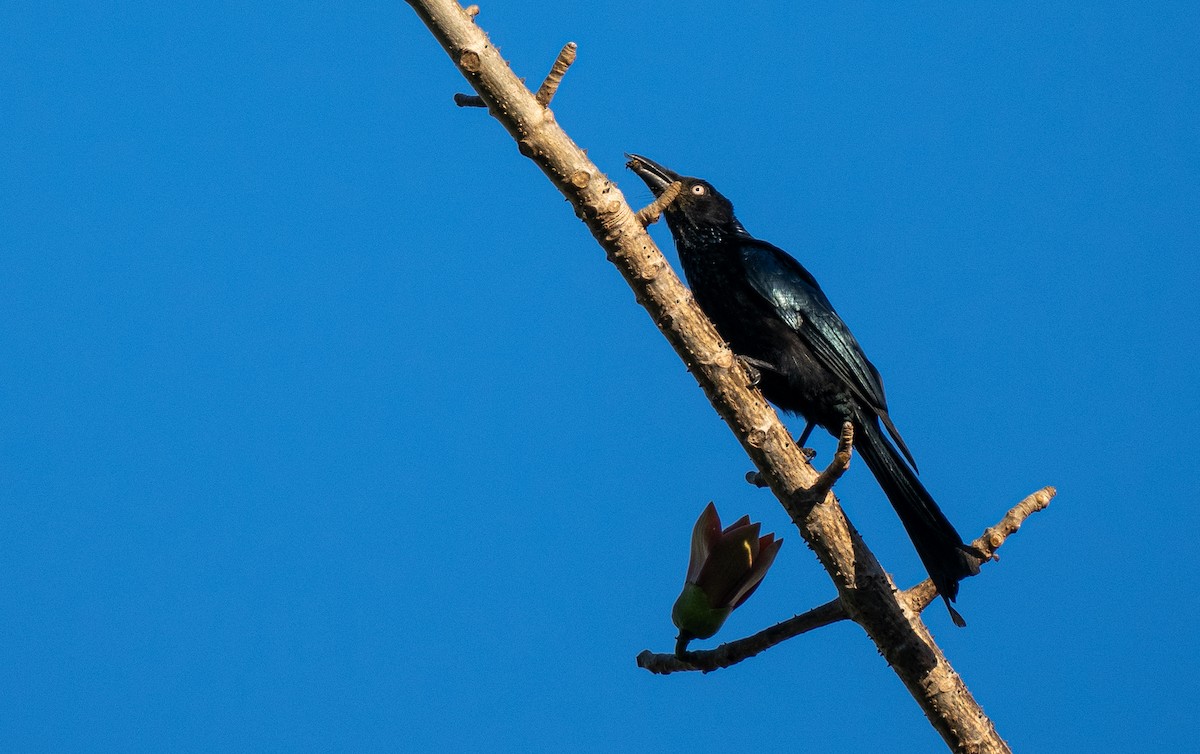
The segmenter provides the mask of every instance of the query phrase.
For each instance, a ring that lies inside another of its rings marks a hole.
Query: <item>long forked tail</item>
[[[914,471],[882,433],[874,415],[856,423],[855,446],[895,509],[932,581],[945,602],[956,625],[965,626],[965,621],[950,603],[957,598],[959,580],[978,573],[983,553],[964,543],[956,530],[918,479]]]

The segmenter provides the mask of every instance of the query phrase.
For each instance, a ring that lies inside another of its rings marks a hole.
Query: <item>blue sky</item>
[[[747,512],[787,542],[766,582],[713,641],[736,638],[832,598],[834,590],[771,496],[741,481],[749,462],[570,208],[492,118],[451,104],[465,83],[406,4],[179,4],[6,3],[0,11],[0,537],[0,749],[7,751],[781,750],[938,751],[939,739],[860,630],[846,623],[796,639],[726,672],[658,678],[634,667],[640,649],[671,649],[670,607],[682,583],[691,523],[710,499],[728,520]],[[517,72],[536,85],[566,40],[581,50],[553,107],[560,122],[637,205],[650,199],[621,156],[633,150],[716,184],[751,231],[789,250],[812,270],[883,374],[894,414],[932,492],[965,536],[975,537],[1026,494],[1052,483],[1060,493],[960,595],[969,628],[957,631],[938,607],[926,614],[939,643],[1014,749],[1060,752],[1186,748],[1194,739],[1197,602],[1188,554],[1197,525],[1196,445],[1200,248],[1200,12],[1186,3],[949,5],[565,2],[486,3],[479,19]],[[893,513],[861,463],[836,488],[852,520],[901,585],[924,575]],[[653,232],[674,261],[665,227]]]

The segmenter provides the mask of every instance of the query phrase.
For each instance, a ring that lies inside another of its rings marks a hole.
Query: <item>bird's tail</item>
[[[955,623],[961,626],[966,623],[950,603],[957,598],[959,580],[978,573],[984,554],[971,546],[964,544],[959,534],[918,479],[915,473],[883,434],[875,417],[856,423],[855,447],[875,477],[899,516],[938,592],[943,598]]]

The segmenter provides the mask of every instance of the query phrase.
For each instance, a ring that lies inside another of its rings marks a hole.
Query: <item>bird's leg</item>
[[[800,436],[796,441],[797,445],[803,446],[810,436],[815,427],[815,423],[809,420]]]
[[[810,461],[817,456],[817,452],[814,448],[806,447],[804,445],[807,441],[816,425],[813,421],[808,421],[800,436],[795,442],[805,456],[806,460]]]
[[[642,226],[646,227],[658,221],[665,210],[678,196],[682,188],[682,182],[676,181],[666,187],[658,197],[650,204],[636,213],[636,218]]]

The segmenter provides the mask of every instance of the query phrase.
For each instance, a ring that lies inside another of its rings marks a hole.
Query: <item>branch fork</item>
[[[848,421],[843,424],[837,449],[830,463],[819,475],[816,481],[806,490],[806,494],[814,504],[823,501],[830,492],[833,486],[848,468],[851,461],[854,432],[852,423]]]
[[[749,636],[722,644],[711,650],[687,651],[682,657],[672,653],[655,653],[645,649],[635,658],[638,666],[652,673],[664,675],[678,672],[695,671],[706,673],[729,667],[752,657],[782,642],[821,627],[845,620],[849,617],[840,599],[836,599]],[[1029,516],[1046,508],[1056,493],[1054,487],[1046,487],[1028,496],[1007,512],[1000,522],[986,530],[973,544],[997,561],[995,553],[1011,534],[1015,533]],[[932,603],[938,594],[930,578],[901,593],[912,611],[920,613]],[[836,460],[822,475],[828,473],[839,464]],[[847,447],[845,459],[848,464],[849,452]],[[844,450],[839,443],[839,455]]]
[[[547,108],[555,95],[567,70],[574,62],[577,56],[577,44],[569,41],[561,50],[547,75],[533,98],[544,108]],[[484,108],[488,106],[481,96],[456,93],[453,101],[460,107],[471,107]],[[479,5],[473,5],[463,10],[469,17],[474,18],[479,12]]]

